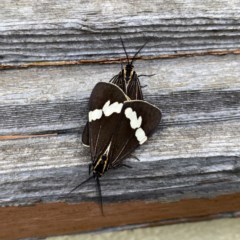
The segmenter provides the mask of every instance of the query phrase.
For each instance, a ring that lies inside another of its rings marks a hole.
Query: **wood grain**
[[[128,51],[132,56],[136,47],[140,47],[148,39],[149,43],[142,53],[142,56],[159,58],[163,55],[176,56],[184,54],[194,54],[213,52],[231,52],[239,49],[240,31],[240,22],[239,18],[240,6],[237,0],[228,1],[224,0],[210,2],[205,0],[200,3],[196,1],[165,1],[161,0],[139,1],[137,5],[133,0],[126,2],[121,2],[114,0],[105,1],[101,3],[94,1],[90,3],[76,0],[65,3],[56,1],[35,1],[22,0],[17,2],[0,1],[0,31],[1,35],[0,42],[0,62],[3,67],[25,66],[45,62],[53,63],[60,61],[98,60],[99,62],[124,56],[119,39],[120,34],[128,45]]]
[[[114,227],[128,227],[135,224],[144,226],[154,222],[158,224],[201,218],[223,217],[229,211],[233,217],[240,210],[239,201],[240,183],[240,73],[240,5],[238,0],[198,1],[137,1],[121,2],[114,0],[88,2],[84,1],[35,1],[21,0],[16,2],[0,1],[0,8],[0,213],[0,239],[11,239],[30,237],[43,237],[51,235],[90,231]],[[144,42],[149,41],[141,53],[140,59],[134,63],[137,74],[154,74],[154,76],[140,78],[146,100],[157,105],[163,111],[163,120],[149,141],[133,153],[141,161],[139,162],[133,157],[126,160],[132,169],[121,168],[108,172],[101,179],[103,194],[105,217],[100,216],[97,194],[94,181],[90,181],[72,194],[68,194],[71,189],[88,177],[87,165],[91,162],[89,151],[81,145],[81,133],[87,118],[87,106],[90,93],[95,84],[100,81],[107,82],[120,71],[125,56],[119,39],[121,35],[124,39],[128,52],[131,57]]]
[[[88,97],[93,86],[99,81],[109,81],[120,69],[120,65],[95,66],[94,68],[90,65],[58,68],[10,70],[2,72],[0,83],[2,87],[0,90],[0,135],[35,133],[50,131],[62,131],[74,129],[77,130],[82,129],[83,125],[86,120],[86,114]],[[185,123],[213,121],[228,119],[239,119],[239,103],[240,75],[238,64],[240,57],[235,55],[230,55],[222,57],[204,57],[186,58],[179,61],[177,59],[161,61],[140,61],[136,62],[136,71],[140,74],[155,74],[152,78],[142,77],[141,80],[142,85],[148,85],[143,90],[146,100],[155,104],[163,110],[163,124],[180,124]],[[89,72],[92,72],[93,78],[89,79]]]
[[[133,200],[142,202],[147,201],[158,203],[166,202],[170,204],[181,200],[197,198],[202,202],[202,198],[219,197],[224,194],[234,194],[239,191],[239,149],[240,127],[239,118],[240,114],[239,71],[236,67],[239,56],[235,55],[229,55],[221,57],[203,57],[187,58],[181,60],[173,59],[160,62],[156,60],[148,62],[147,74],[158,72],[153,78],[142,78],[142,84],[148,84],[143,90],[147,100],[158,105],[163,110],[163,120],[156,132],[149,141],[134,153],[142,162],[132,159],[128,160],[133,169],[118,169],[107,173],[101,180],[103,192],[103,200],[105,204],[114,204],[118,202],[125,204]],[[1,100],[0,113],[1,138],[0,145],[0,182],[1,190],[0,203],[4,210],[12,206],[25,206],[43,202],[47,206],[52,202],[82,203],[87,208],[92,204],[98,209],[96,204],[98,197],[95,190],[95,181],[90,182],[69,196],[69,191],[87,177],[87,166],[90,161],[88,149],[83,148],[80,140],[82,129],[86,120],[88,95],[99,78],[102,82],[107,71],[110,76],[119,71],[119,65],[96,66],[97,79],[88,82],[88,75],[93,67],[89,65],[42,69],[36,68],[4,71],[1,80],[3,87],[0,91]],[[26,236],[42,236],[36,229],[39,223],[34,227],[30,227]],[[63,233],[52,226],[46,230],[46,235],[50,235],[52,231],[56,234]],[[138,61],[136,66],[142,70],[147,62]],[[69,228],[69,232],[77,232],[83,229],[75,227]],[[105,226],[96,227],[93,223],[89,222],[91,230]],[[33,214],[39,214],[38,208],[33,208]],[[60,211],[60,205],[55,206],[56,211]],[[18,236],[19,232],[16,228],[13,232]],[[165,221],[160,215],[158,220]],[[137,221],[128,216],[133,222]],[[238,211],[237,207],[232,211]]]

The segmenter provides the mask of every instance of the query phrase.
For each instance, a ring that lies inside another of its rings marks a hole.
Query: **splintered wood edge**
[[[202,219],[211,219],[222,213],[236,212],[240,210],[240,193],[224,195],[209,199],[188,199],[175,202],[153,202],[135,201],[104,204],[104,216],[102,216],[98,204],[93,202],[83,202],[76,204],[70,204],[61,202],[49,203],[38,203],[34,205],[22,207],[4,207],[0,208],[0,213],[1,217],[0,224],[0,238],[7,240],[19,238],[42,237],[65,234],[85,232],[117,227],[123,227],[127,225],[135,225],[144,224],[143,226],[159,225],[173,222]]]

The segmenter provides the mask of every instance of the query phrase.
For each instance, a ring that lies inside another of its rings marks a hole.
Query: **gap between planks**
[[[56,136],[59,134],[57,133],[53,133],[51,134],[39,134],[23,135],[18,135],[0,136],[0,141],[9,140],[23,139],[28,138],[46,137]]]
[[[94,64],[109,64],[122,63],[126,62],[126,58],[117,58],[113,59],[105,59],[89,60],[81,59],[83,60],[71,61],[44,61],[34,62],[19,64],[0,64],[0,70],[15,69],[27,68],[36,67],[47,67],[60,66],[73,65]],[[136,60],[151,60],[166,59],[170,59],[186,57],[193,57],[211,55],[216,56],[220,56],[230,54],[236,54],[236,55],[240,54],[240,49],[234,49],[232,50],[219,50],[199,52],[181,52],[174,54],[164,54],[157,56],[147,56],[137,57]],[[131,56],[129,59],[132,60]]]

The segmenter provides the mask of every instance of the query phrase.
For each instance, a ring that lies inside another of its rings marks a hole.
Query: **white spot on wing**
[[[103,107],[103,109],[104,115],[108,117],[109,116],[113,114],[114,113],[120,113],[122,109],[123,105],[123,103],[113,102],[115,103],[110,104],[110,100],[108,101],[107,101]]]
[[[146,137],[144,130],[142,128],[138,128],[135,133],[135,135],[137,139],[138,140],[140,145],[144,143],[147,139],[147,135]]]
[[[110,104],[110,100],[109,100],[104,104],[103,109],[96,109],[92,111],[89,112],[89,122],[91,122],[97,120],[101,118],[103,114],[107,117],[113,114],[114,113],[120,113],[122,109],[123,105],[123,103],[113,102],[115,103]]]
[[[89,122],[97,120],[101,118],[102,116],[102,110],[100,109],[96,109],[94,110],[89,112]]]
[[[142,119],[141,115],[138,119],[137,116],[136,112],[131,109],[133,108],[127,108],[125,111],[125,116],[130,120],[130,124],[132,129],[135,129],[140,127],[142,123]]]
[[[126,108],[125,113],[126,119],[127,117],[130,121],[130,125],[132,129],[136,129],[135,134],[136,137],[140,145],[144,143],[147,139],[147,137],[144,130],[141,127],[142,122],[142,118],[140,115],[138,119],[137,116],[137,114],[133,109],[129,107],[130,108]]]

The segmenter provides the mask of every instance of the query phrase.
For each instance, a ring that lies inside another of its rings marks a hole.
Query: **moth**
[[[116,85],[127,95],[129,99],[134,100],[143,100],[143,96],[139,79],[137,74],[135,70],[134,71],[134,66],[133,64],[136,59],[138,55],[145,46],[147,43],[146,41],[138,50],[134,55],[131,61],[130,60],[123,41],[121,37],[120,37],[122,45],[123,48],[127,59],[127,63],[124,68],[123,66],[121,70],[121,71],[110,80],[110,82]],[[85,146],[89,146],[88,137],[89,133],[88,131],[89,129],[88,122],[87,122],[84,128],[82,136],[82,141]]]
[[[139,79],[137,74],[135,70],[134,71],[134,66],[133,64],[141,50],[144,48],[147,43],[147,42],[144,43],[134,55],[131,61],[130,61],[124,44],[122,38],[120,38],[121,40],[122,46],[124,50],[127,59],[127,63],[124,68],[122,66],[122,70],[109,81],[121,88],[126,95],[132,100],[137,99],[143,100],[143,96]]]
[[[88,134],[84,137],[90,148],[92,162],[89,166],[89,173],[93,174],[85,181],[73,189],[73,191],[84,183],[92,178],[96,179],[101,202],[101,211],[102,209],[102,202],[99,178],[103,176],[108,170],[119,167],[123,164],[123,160],[127,158],[136,148],[144,143],[159,124],[161,119],[161,112],[159,108],[143,100],[129,100],[129,98],[123,90],[115,84],[100,82],[94,88],[91,94],[89,102],[88,125]]]

